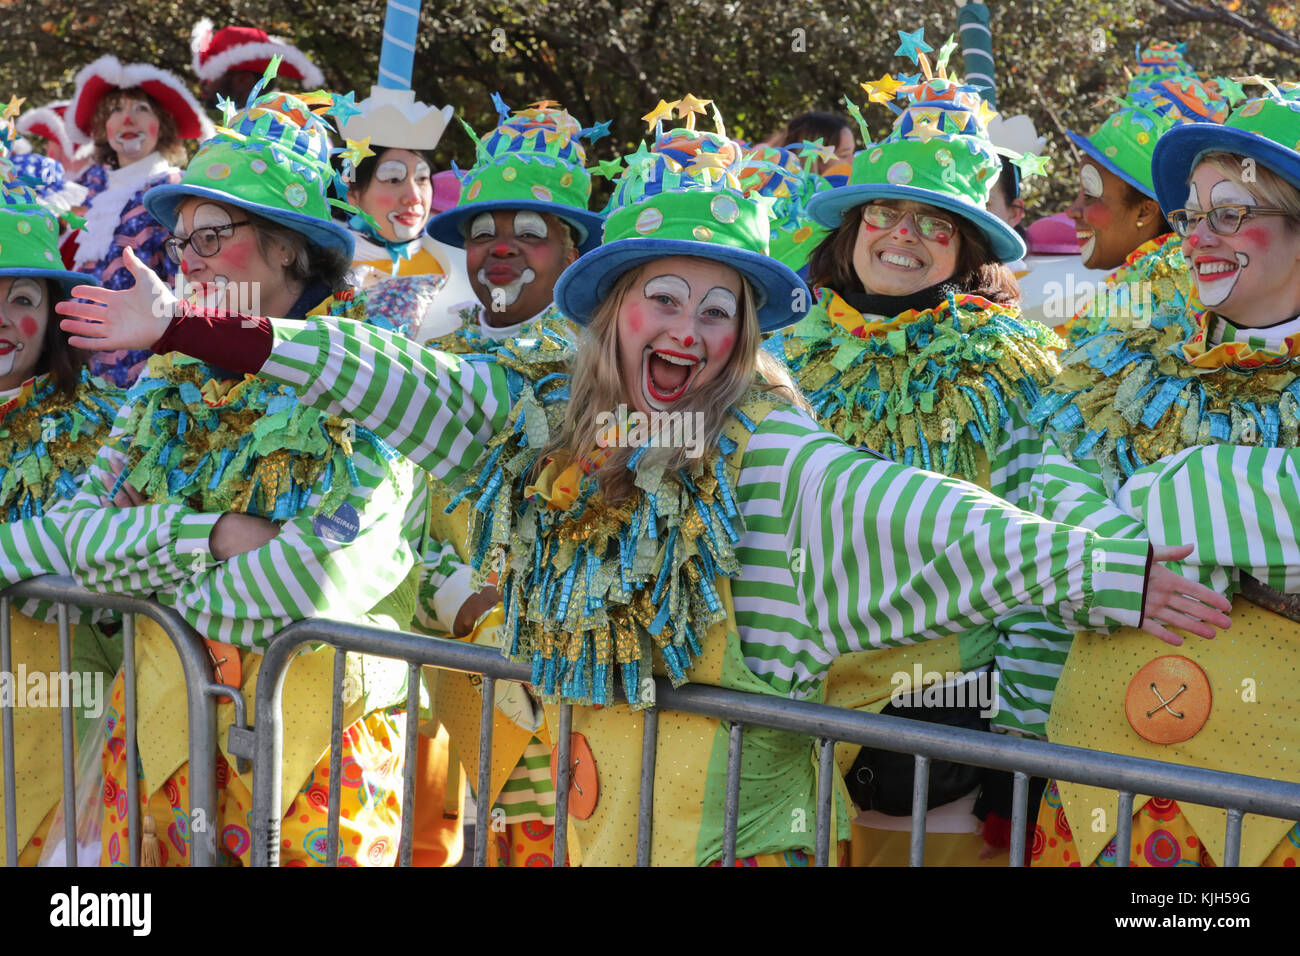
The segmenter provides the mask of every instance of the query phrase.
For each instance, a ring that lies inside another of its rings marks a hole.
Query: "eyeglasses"
[[[241,221],[220,226],[197,228],[188,238],[174,237],[168,238],[163,244],[168,259],[175,265],[181,265],[186,246],[192,247],[197,255],[204,258],[210,257],[220,252],[222,239],[231,235],[234,229],[241,226],[250,225],[250,221]]]
[[[913,212],[908,213],[892,207],[878,204],[870,204],[865,207],[862,216],[862,221],[875,228],[884,229],[892,228],[900,222],[905,215],[911,214],[921,236],[928,240],[945,242],[951,240],[956,231],[956,227],[951,221],[941,218]]]
[[[1186,209],[1173,210],[1169,215],[1169,222],[1178,235],[1186,237],[1193,233],[1202,219],[1207,220],[1209,228],[1215,234],[1225,236],[1236,234],[1246,219],[1256,215],[1291,215],[1285,210],[1269,207],[1252,206],[1243,204],[1226,204],[1213,207],[1205,211]]]

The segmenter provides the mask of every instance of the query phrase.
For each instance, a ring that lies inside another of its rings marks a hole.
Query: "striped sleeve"
[[[207,638],[243,646],[263,647],[275,633],[292,622],[314,616],[347,621],[359,619],[400,586],[416,562],[412,535],[412,499],[416,493],[415,467],[403,459],[387,462],[365,441],[354,444],[353,462],[357,480],[330,521],[306,516],[318,509],[326,491],[322,479],[312,488],[302,516],[282,523],[278,536],[262,547],[207,566],[156,596],[161,603],[177,608],[192,626]]]
[[[1273,588],[1286,593],[1300,593],[1300,450],[1219,445],[1188,449],[1143,470],[1125,488],[1122,495],[1140,508],[1153,542],[1160,544],[1193,544],[1196,550],[1182,564],[1196,571],[1205,584],[1222,589],[1227,586],[1234,568],[1247,572]]]
[[[351,416],[438,479],[450,483],[471,468],[492,436],[504,426],[510,405],[505,373],[495,363],[467,362],[451,354],[426,349],[400,335],[347,319],[295,321],[278,319],[273,322],[274,348],[260,375],[295,387],[307,404],[340,416]]]
[[[1111,498],[1115,490],[1108,488],[1096,463],[1090,457],[1076,461],[1069,458],[1050,440],[1045,440],[1042,459],[1033,477],[1029,508],[1053,521],[1087,528],[1107,537],[1144,538],[1146,534],[1143,522]]]
[[[75,581],[88,589],[105,593],[147,594],[183,580],[200,566],[211,561],[209,534],[220,515],[205,514],[181,505],[166,504],[119,508],[110,504],[109,492],[115,484],[115,471],[125,463],[125,454],[113,447],[111,442],[102,448],[83,479],[77,494],[52,510],[64,526],[68,558]],[[118,415],[118,424],[125,422],[131,407],[123,406]],[[116,426],[113,435],[121,434]]]
[[[1139,624],[1146,572],[1147,543],[1102,538],[1089,531],[1049,523],[965,482],[879,460],[853,450],[799,412],[786,409],[768,415],[748,443],[737,488],[748,530],[741,541],[743,574],[772,580],[766,595],[741,587],[735,606],[762,626],[741,637],[751,668],[785,691],[800,693],[842,653],[914,643],[974,629],[1021,605],[1042,605],[1052,621],[1088,629]]]

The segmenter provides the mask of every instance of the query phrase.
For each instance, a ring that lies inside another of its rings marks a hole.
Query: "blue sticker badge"
[[[333,515],[317,515],[313,521],[313,532],[319,537],[346,543],[352,542],[358,536],[360,525],[359,516],[355,508],[344,501]]]

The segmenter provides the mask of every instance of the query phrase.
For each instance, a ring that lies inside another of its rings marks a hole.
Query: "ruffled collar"
[[[569,398],[569,370],[575,351],[567,324],[548,322],[532,327],[530,337],[508,341],[495,355],[517,397],[506,427],[490,442],[477,469],[452,498],[448,511],[471,498],[469,541],[471,562],[479,581],[496,574],[503,597],[507,653],[532,662],[532,682],[548,700],[601,705],[612,703],[617,679],[633,708],[649,707],[654,699],[643,686],[658,655],[675,685],[685,682],[708,628],[727,617],[715,581],[741,571],[735,548],[744,525],[733,489],[740,463],[730,458],[767,409],[751,401],[737,407],[717,446],[677,473],[638,467],[641,454],[632,455],[636,492],[629,499],[609,505],[600,493],[598,479],[581,475],[577,487],[561,488],[570,462],[549,462],[535,480],[530,480],[539,450],[562,423]]]
[[[1263,329],[1239,328],[1211,311],[1196,316],[1196,329],[1182,346],[1182,356],[1193,367],[1203,369],[1232,368],[1243,370],[1288,365],[1300,356],[1300,317]]]
[[[1194,282],[1182,252],[1182,239],[1172,231],[1143,243],[1128,256],[1122,265],[1109,275],[1098,290],[1069,322],[1068,333],[1072,345],[1076,345],[1089,336],[1112,329],[1122,331],[1134,326],[1149,323],[1157,313],[1168,310],[1198,312],[1203,308],[1196,297]]]
[[[923,311],[910,310],[892,318],[863,316],[832,290],[822,289],[816,307],[796,326],[771,338],[765,346],[783,356],[821,423],[851,444],[865,446],[896,461],[976,481],[979,472],[977,452],[982,448],[987,456],[1000,443],[1011,420],[1008,401],[1031,407],[1059,368],[1054,351],[1062,342],[1049,328],[1020,317],[1018,310],[972,295],[952,295],[939,307]]]

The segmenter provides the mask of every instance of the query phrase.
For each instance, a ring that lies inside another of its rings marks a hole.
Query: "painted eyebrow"
[[[513,222],[513,228],[516,235],[529,230],[544,238],[549,237],[549,229],[544,217],[535,211],[525,210],[516,213]]]
[[[665,274],[650,278],[643,286],[643,296],[651,299],[654,295],[667,293],[684,299],[690,295],[690,285],[685,279],[674,274]]]
[[[738,302],[736,295],[728,289],[721,287],[713,287],[704,297],[700,305],[701,311],[710,307],[720,307],[726,310],[729,314],[734,315],[736,311]]]
[[[33,299],[35,305],[40,305],[44,297],[40,283],[28,278],[20,278],[11,284],[7,297],[11,299],[17,294],[25,294]]]
[[[1225,178],[1211,187],[1210,194],[1212,205],[1222,205],[1226,203],[1256,206],[1259,202],[1247,187]]]

